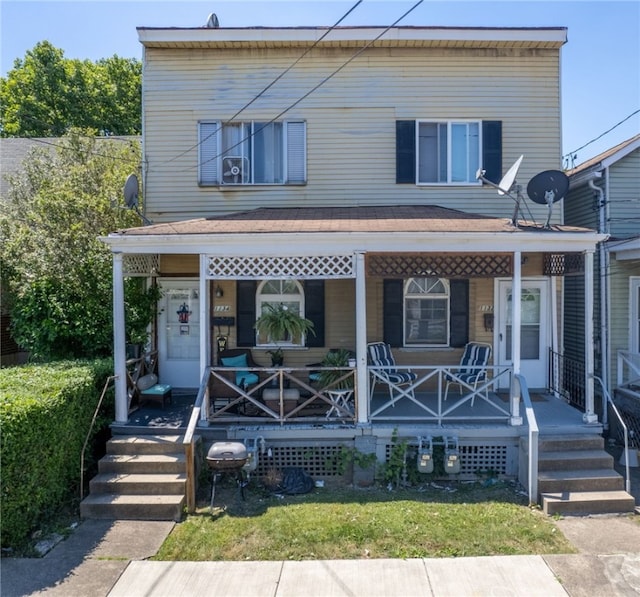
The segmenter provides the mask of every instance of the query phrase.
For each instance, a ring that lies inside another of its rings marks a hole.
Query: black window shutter
[[[482,126],[483,148],[482,167],[485,171],[485,178],[496,184],[499,183],[502,177],[502,121],[483,121]]]
[[[238,280],[237,285],[237,347],[250,347],[255,346],[256,334],[254,326],[256,321],[256,281],[252,280]]]
[[[415,120],[400,120],[396,122],[396,183],[408,183],[415,184],[416,180],[415,163]]]
[[[403,281],[394,279],[385,279],[383,285],[383,340],[394,347],[399,347],[403,345],[403,326],[402,322],[403,312]]]
[[[315,336],[313,333],[308,333],[306,337],[306,345],[309,347],[321,347],[325,346],[325,303],[324,280],[308,280],[304,282],[305,300],[305,317],[314,323]]]
[[[450,346],[455,347],[463,347],[468,341],[469,336],[468,332],[469,322],[469,285],[468,280],[450,280]]]

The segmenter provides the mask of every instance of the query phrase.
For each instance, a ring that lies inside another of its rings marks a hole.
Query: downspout
[[[604,242],[600,242],[598,247],[599,253],[600,300],[600,339],[601,361],[601,377],[604,387],[609,391],[608,377],[609,377],[608,365],[609,361],[608,357],[609,349],[608,326],[608,311],[607,307],[608,301],[608,279],[607,274],[609,263],[609,255],[606,250]],[[605,211],[606,207],[604,190],[594,183],[594,179],[603,177],[601,172],[595,172],[593,178],[589,178],[588,186],[598,194],[598,233],[606,233],[606,215]],[[602,419],[605,430],[608,428],[608,409],[603,401],[603,410]]]

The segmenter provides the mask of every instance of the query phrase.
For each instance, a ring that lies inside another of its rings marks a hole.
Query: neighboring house
[[[514,226],[514,201],[476,178],[479,168],[496,184],[521,154],[525,154],[517,179],[522,186],[541,171],[559,168],[561,156],[560,51],[568,36],[565,28],[337,28],[319,42],[326,28],[138,28],[144,49],[143,124],[145,211],[152,225],[115,232],[104,239],[114,253],[116,424],[129,420],[122,278],[128,275],[149,276],[164,289],[157,329],[160,382],[200,393],[202,434],[209,428],[229,438],[258,433],[307,451],[331,441],[348,441],[384,455],[396,427],[402,436],[453,436],[466,451],[464,473],[491,470],[502,476],[522,474],[519,447],[527,428],[520,384],[511,375],[521,375],[529,389],[549,388],[549,353],[559,349],[563,276],[568,265],[590,280],[596,243],[606,238],[587,227],[563,226],[561,207],[554,210],[550,228],[543,228],[548,209],[524,198]],[[327,396],[307,376],[330,348],[345,348],[356,353],[354,414],[341,420],[307,416],[303,410]],[[253,325],[266,304],[285,304],[315,322],[315,335],[285,341],[285,369],[271,369],[268,352],[277,345],[257,335]],[[211,379],[219,381],[218,338],[229,348],[246,347],[263,370],[256,386],[234,388],[231,397],[212,388]],[[490,382],[451,389],[444,402],[446,380],[470,340],[491,345]],[[593,402],[592,360],[585,358],[586,396],[582,414],[558,400],[547,405],[577,413],[570,423],[548,413],[546,433],[602,432]],[[386,372],[367,363],[367,344],[376,341],[390,343],[399,372],[413,373],[413,381],[371,394],[371,379]],[[274,377],[281,401],[288,391],[300,400],[293,413],[265,406],[266,377]],[[587,284],[582,301],[587,305],[582,324],[589,332],[593,287]],[[301,61],[276,81],[306,51]],[[513,288],[522,300],[511,301]]]
[[[625,410],[627,421],[640,439],[640,133],[569,171],[570,190],[565,200],[565,220],[567,224],[590,227],[609,235],[609,239],[599,245],[595,265],[594,288],[594,322],[596,370],[611,396],[617,395],[617,402]],[[582,303],[578,299],[583,291],[581,279],[567,279],[565,298],[565,354],[567,358],[580,363],[584,360],[585,342],[584,327],[580,321]]]

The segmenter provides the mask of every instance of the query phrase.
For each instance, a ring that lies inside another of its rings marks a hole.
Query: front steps
[[[614,458],[604,450],[604,437],[593,435],[579,436],[541,436],[539,440],[538,486],[540,502],[546,514],[591,514],[614,513],[633,513],[635,508],[635,499],[624,490],[624,478],[614,470]]]
[[[90,482],[90,494],[79,504],[82,518],[144,520],[180,520],[184,509],[186,484],[186,461],[181,436],[115,436],[107,442],[107,453],[98,463],[98,474]]]

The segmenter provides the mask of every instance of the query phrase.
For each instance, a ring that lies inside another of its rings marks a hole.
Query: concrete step
[[[80,503],[80,513],[83,518],[104,519],[140,520],[168,520],[181,521],[185,499],[184,495],[129,495],[100,493],[102,494],[91,494]]]
[[[114,436],[107,442],[106,449],[106,454],[156,454],[181,453],[185,451],[182,444],[183,435],[168,435],[128,436]]]
[[[145,474],[180,473],[186,471],[186,459],[184,454],[146,454],[138,455],[116,454],[106,454],[98,463],[98,473]]]
[[[132,474],[111,472],[97,474],[90,482],[90,494],[104,493],[138,495],[184,495],[186,486],[186,473],[146,474]]]
[[[549,452],[584,450],[604,450],[604,438],[599,435],[592,434],[586,435],[558,436],[552,435],[539,437],[539,452]]]
[[[539,493],[548,493],[568,491],[605,491],[620,490],[624,489],[624,478],[614,470],[610,469],[587,469],[583,470],[553,470],[540,472],[538,476],[538,489]]]
[[[622,490],[617,491],[590,491],[578,492],[566,491],[559,493],[541,493],[543,510],[547,515],[562,514],[592,514],[615,513],[634,513],[635,505],[634,497]]]
[[[604,450],[563,450],[561,451],[549,451],[539,452],[539,471],[560,470],[577,470],[613,468],[613,457]]]

